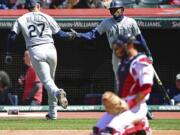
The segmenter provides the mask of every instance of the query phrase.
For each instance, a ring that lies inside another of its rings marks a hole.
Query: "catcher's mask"
[[[120,35],[113,43],[113,48],[115,51],[117,57],[122,58],[127,56],[128,52],[127,45],[129,44],[133,44],[135,48],[138,48],[139,45],[141,45],[140,41],[138,41],[134,35],[130,34],[125,34],[127,35]]]
[[[118,36],[118,37],[113,43],[113,45],[120,46],[118,47],[126,46],[128,44],[132,43],[137,45],[141,45],[140,41],[138,41],[134,35],[130,34],[124,34],[126,35],[122,35]]]

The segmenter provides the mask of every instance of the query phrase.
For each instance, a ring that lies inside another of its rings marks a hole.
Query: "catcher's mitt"
[[[113,115],[117,115],[123,112],[128,109],[128,107],[127,103],[118,96],[112,92],[110,91],[105,92],[102,96],[102,104],[104,105],[106,112],[107,112]]]

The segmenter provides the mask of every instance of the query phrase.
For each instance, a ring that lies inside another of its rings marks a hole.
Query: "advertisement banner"
[[[150,28],[157,29],[180,29],[180,18],[135,18],[139,27],[141,28],[152,29]],[[94,19],[89,18],[71,19],[62,19],[56,18],[55,20],[58,22],[59,26],[63,29],[71,29],[69,28],[78,29],[91,29],[96,27],[103,19],[104,18]],[[5,28],[6,29],[10,29],[12,26],[15,20],[16,19],[0,19],[0,27],[1,29]]]

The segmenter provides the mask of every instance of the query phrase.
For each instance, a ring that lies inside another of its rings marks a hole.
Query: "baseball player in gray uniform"
[[[135,35],[136,39],[141,43],[143,49],[141,50],[150,58],[148,59],[152,60],[152,56],[150,51],[142,34],[136,22],[133,18],[128,17],[123,14],[125,9],[124,6],[124,4],[122,0],[112,0],[109,10],[112,17],[110,18],[105,19],[94,29],[88,32],[84,33],[77,33],[76,31],[72,30],[71,31],[76,34],[76,38],[83,40],[93,40],[99,37],[103,34],[105,33],[107,36],[109,43],[110,47],[112,50],[112,64],[116,82],[115,85],[115,90],[117,93],[117,85],[116,87],[117,81],[117,71],[120,60],[115,54],[114,49],[113,51],[112,46],[114,42],[118,37],[118,36],[123,35],[130,34]],[[148,118],[152,119],[152,117],[150,112],[147,113]]]
[[[47,115],[46,114],[46,118],[51,119],[57,119],[57,110],[56,108],[58,100],[59,102],[64,109],[68,106],[68,102],[66,97],[66,93],[62,88],[58,88],[54,82],[55,72],[57,64],[57,53],[54,45],[54,41],[52,37],[52,35],[54,35],[60,38],[64,38],[71,39],[74,37],[72,32],[65,32],[61,30],[55,20],[50,16],[41,12],[40,11],[40,4],[35,0],[26,0],[26,6],[30,12],[27,13],[23,15],[16,20],[10,33],[8,37],[7,50],[8,54],[5,58],[6,63],[7,62],[11,61],[11,58],[9,54],[11,47],[12,42],[14,41],[17,35],[18,35],[21,31],[25,39],[26,47],[28,49],[34,67],[40,79],[48,93],[48,97],[49,111]]]
[[[106,33],[109,43],[111,49],[112,49],[112,45],[119,35],[124,35],[128,33],[133,34],[131,35],[136,35],[137,40],[138,40],[142,43],[144,50],[149,57],[151,57],[151,54],[142,35],[140,30],[135,20],[134,19],[123,15],[124,10],[124,5],[122,1],[120,0],[113,0],[110,5],[110,6],[109,10],[112,16],[111,18],[104,19],[96,28],[89,32],[83,33],[77,33],[76,31],[72,30],[72,32],[76,33],[77,38],[84,40],[93,40],[97,38],[103,34]],[[112,55],[112,61],[113,69],[116,79],[117,77],[117,72],[118,64],[120,61],[120,59],[115,56],[114,49]]]

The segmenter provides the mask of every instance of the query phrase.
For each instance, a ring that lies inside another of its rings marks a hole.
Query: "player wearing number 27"
[[[66,92],[62,89],[57,87],[54,81],[56,67],[57,65],[57,53],[54,45],[54,41],[52,37],[54,35],[59,38],[68,39],[73,39],[73,33],[69,32],[65,32],[61,30],[55,20],[50,16],[41,12],[40,11],[40,4],[35,0],[26,0],[26,7],[28,8],[29,12],[24,14],[16,20],[10,33],[8,37],[7,50],[8,53],[5,59],[7,62],[10,57],[9,54],[11,47],[12,42],[14,41],[17,35],[18,35],[21,31],[25,39],[26,47],[28,49],[32,62],[34,68],[37,73],[40,80],[43,84],[48,93],[48,97],[49,111],[47,115],[46,114],[46,118],[51,119],[56,119],[57,117],[57,110],[56,108],[58,100],[59,102],[63,108],[67,108],[68,102],[66,98]]]
[[[154,74],[151,60],[144,54],[139,52],[138,49],[142,47],[142,44],[137,40],[135,36],[131,34],[126,34],[128,35],[123,35],[119,36],[117,40],[114,41],[113,46],[114,51],[116,56],[122,60],[118,68],[117,75],[118,73],[118,96],[120,97],[115,96],[110,92],[106,92],[102,97],[102,102],[105,106],[106,112],[98,122],[94,128],[93,135],[132,135],[130,134],[137,135],[145,135],[146,131],[150,135],[148,121],[146,117],[147,111],[147,107],[146,100],[148,100],[151,90],[153,84],[153,80]],[[141,126],[137,126],[134,130],[128,130],[128,127],[132,127],[137,125],[139,122]],[[133,133],[137,130],[138,134]]]

